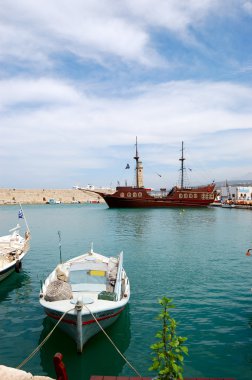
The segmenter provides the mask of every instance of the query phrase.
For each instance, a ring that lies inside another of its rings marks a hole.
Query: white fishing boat
[[[118,257],[107,257],[94,252],[92,246],[89,252],[58,265],[45,281],[40,292],[40,303],[47,315],[56,323],[61,319],[58,326],[71,337],[77,343],[77,352],[82,352],[84,344],[93,336],[103,329],[114,323],[129,301],[130,295],[130,286],[129,281],[123,266],[123,252],[120,253]]]
[[[9,230],[10,234],[0,237],[0,281],[4,280],[8,276],[15,271],[18,273],[20,272],[22,265],[22,261],[29,249],[30,234],[29,230],[25,232],[25,237],[22,237],[19,233],[21,227],[18,223],[17,226]]]
[[[231,209],[236,207],[235,204],[230,202],[231,203],[225,202],[224,201],[221,205],[222,208],[227,208]]]

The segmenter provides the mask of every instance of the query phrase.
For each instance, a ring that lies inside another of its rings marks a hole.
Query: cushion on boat
[[[69,283],[59,280],[57,280],[52,282],[47,286],[46,293],[44,297],[45,300],[51,302],[56,301],[69,299],[73,298],[73,296],[71,286]]]

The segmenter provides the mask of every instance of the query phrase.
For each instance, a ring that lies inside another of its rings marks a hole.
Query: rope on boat
[[[92,312],[88,307],[86,304],[83,304],[92,316],[102,331],[119,354],[133,371],[137,374],[138,377],[142,378],[141,374],[135,369],[127,359],[121,352],[117,347],[115,344],[103,328],[97,319]]]
[[[15,368],[19,369],[22,368],[29,360],[33,358],[33,357],[40,349],[46,342],[52,334],[58,325],[65,316],[66,314],[75,309],[76,308],[71,308],[71,309],[65,312],[61,317],[53,328],[50,332],[34,351],[24,360]]]

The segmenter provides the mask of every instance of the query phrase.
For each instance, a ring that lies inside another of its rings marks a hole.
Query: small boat
[[[59,200],[57,200],[53,198],[50,198],[47,203],[48,204],[59,204],[62,202]]]
[[[93,190],[92,191],[100,195],[105,201],[110,208],[144,208],[151,207],[155,208],[180,207],[206,207],[215,201],[216,194],[214,182],[205,186],[191,187],[185,186],[184,181],[184,175],[185,169],[184,164],[185,163],[183,141],[182,144],[182,155],[180,159],[181,163],[181,180],[179,186],[175,186],[169,191],[162,187],[158,193],[153,192],[152,189],[145,188],[143,182],[143,167],[142,163],[139,159],[137,144],[137,138],[136,140],[136,152],[134,158],[136,162],[136,182],[135,186],[117,186],[115,192],[111,194]]]
[[[30,234],[29,229],[25,233],[25,237],[22,237],[19,233],[20,227],[18,223],[17,226],[9,230],[10,234],[0,237],[0,281],[4,280],[8,276],[15,271],[18,273],[20,272],[22,265],[22,261],[29,249]]]
[[[123,252],[120,253],[118,257],[107,257],[94,252],[92,245],[90,251],[80,256],[76,257],[58,265],[55,269],[47,278],[42,286],[40,294],[40,303],[46,313],[55,324],[61,319],[59,327],[73,339],[76,343],[78,352],[82,352],[84,344],[93,336],[103,329],[111,325],[119,316],[124,309],[130,298],[130,286],[129,281],[123,266]]]
[[[227,208],[231,209],[236,207],[236,206],[231,200],[230,202],[228,201],[224,202],[221,204],[222,209],[223,208]]]

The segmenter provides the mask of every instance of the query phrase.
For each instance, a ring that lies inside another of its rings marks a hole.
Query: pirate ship
[[[206,207],[214,201],[216,195],[215,188],[215,184],[213,183],[204,186],[192,187],[184,186],[184,174],[185,170],[184,161],[185,161],[184,154],[184,146],[182,141],[182,154],[179,159],[181,162],[181,180],[179,186],[174,186],[171,190],[167,192],[166,189],[160,189],[159,194],[153,194],[151,190],[144,187],[143,180],[143,165],[138,153],[137,137],[136,140],[136,150],[134,158],[136,162],[136,181],[135,186],[117,186],[116,191],[112,194],[106,194],[101,192],[97,192],[105,201],[110,208],[145,208],[152,207],[156,208],[167,207]]]

